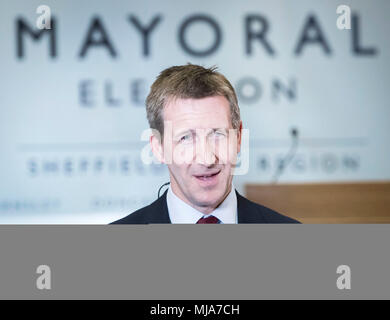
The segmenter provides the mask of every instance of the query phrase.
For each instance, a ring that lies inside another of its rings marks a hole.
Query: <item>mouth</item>
[[[201,184],[202,185],[206,186],[210,186],[217,183],[217,179],[219,174],[221,171],[222,170],[217,170],[219,171],[207,173],[194,175],[194,176]]]

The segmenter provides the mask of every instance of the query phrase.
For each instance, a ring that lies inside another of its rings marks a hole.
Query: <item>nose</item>
[[[195,146],[195,153],[196,157],[195,158],[196,163],[199,164],[206,166],[210,166],[216,163],[217,159],[215,149],[215,143],[214,143],[208,140],[210,139],[204,138],[206,139],[199,139]]]

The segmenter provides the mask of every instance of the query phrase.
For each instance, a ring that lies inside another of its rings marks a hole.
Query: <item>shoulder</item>
[[[146,222],[146,216],[149,210],[150,205],[145,207],[144,207],[132,213],[121,219],[115,221],[109,224],[145,224]]]
[[[254,202],[242,196],[237,192],[239,219],[243,223],[259,223],[282,224],[299,224],[300,222],[296,220],[284,215],[277,212],[269,208]]]
[[[166,202],[166,191],[162,196],[149,205],[139,209],[136,211],[123,218],[118,220],[109,224],[140,224],[163,223],[170,223]]]

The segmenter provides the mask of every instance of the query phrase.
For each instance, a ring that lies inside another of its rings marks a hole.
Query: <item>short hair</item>
[[[152,85],[150,92],[146,100],[146,107],[147,117],[150,127],[158,131],[162,137],[164,133],[164,126],[163,111],[167,103],[173,99],[199,99],[214,96],[223,96],[229,101],[232,125],[234,129],[239,129],[240,123],[240,112],[237,97],[233,87],[224,75],[216,71],[217,67],[206,68],[198,65],[190,64],[179,66],[172,66],[162,71]]]

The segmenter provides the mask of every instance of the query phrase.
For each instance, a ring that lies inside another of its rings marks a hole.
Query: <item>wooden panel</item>
[[[297,219],[303,223],[390,223],[390,182],[387,181],[383,182],[334,183],[330,184],[282,184],[272,185],[250,184],[246,185],[245,190],[247,198],[293,218]]]

